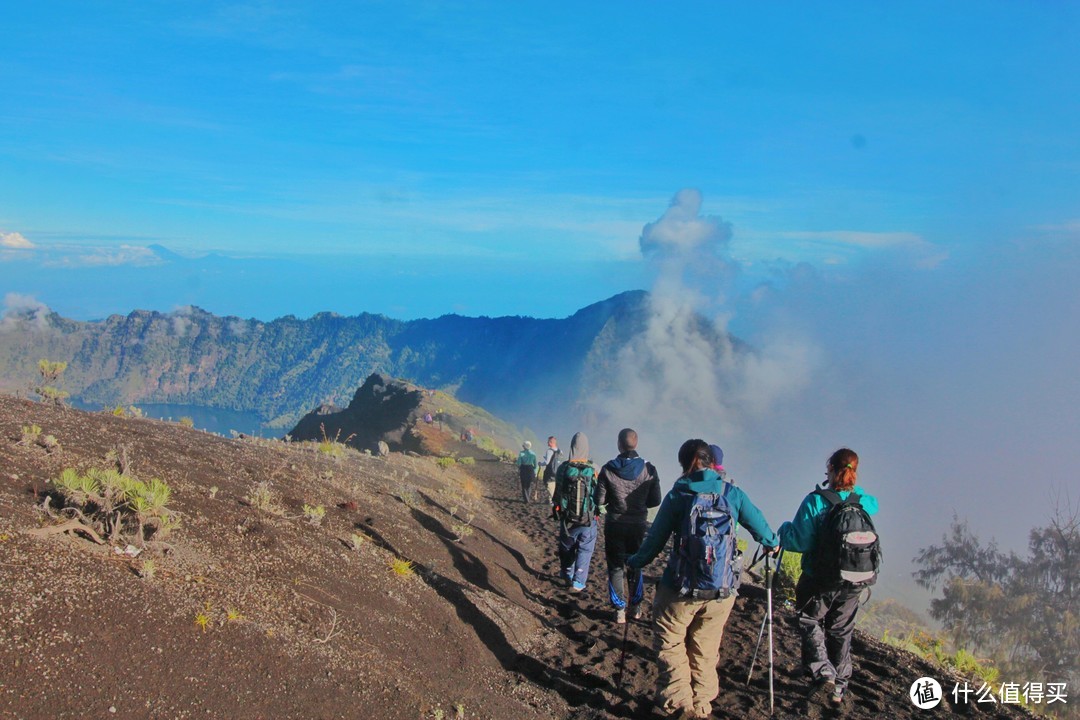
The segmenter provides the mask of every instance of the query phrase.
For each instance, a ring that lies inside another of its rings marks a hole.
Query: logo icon
[[[921,677],[913,683],[909,692],[909,696],[913,704],[920,709],[930,709],[936,707],[942,701],[942,688],[938,681],[929,677]]]

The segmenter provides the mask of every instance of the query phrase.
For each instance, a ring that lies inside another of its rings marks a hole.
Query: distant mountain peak
[[[185,260],[184,257],[172,251],[160,244],[152,244],[147,247],[157,258],[166,262],[176,262]]]

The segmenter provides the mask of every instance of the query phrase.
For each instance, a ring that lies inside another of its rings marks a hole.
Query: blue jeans
[[[597,538],[597,527],[594,519],[589,525],[576,527],[572,526],[568,527],[565,522],[561,522],[558,547],[561,572],[563,577],[583,586],[588,578],[590,561],[594,550]]]

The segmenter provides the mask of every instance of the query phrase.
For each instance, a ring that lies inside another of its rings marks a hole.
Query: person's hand
[[[781,545],[777,545],[773,547],[765,547],[765,554],[769,556],[774,558],[778,557],[781,550]]]

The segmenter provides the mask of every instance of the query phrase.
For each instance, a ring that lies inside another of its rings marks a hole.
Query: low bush
[[[78,518],[86,525],[113,542],[119,541],[125,533],[133,534],[136,541],[142,543],[152,535],[162,538],[179,525],[179,520],[168,506],[172,493],[171,488],[157,477],[144,482],[113,469],[104,470],[93,468],[82,474],[72,468],[66,468],[53,483],[65,500],[66,506],[60,511]]]

